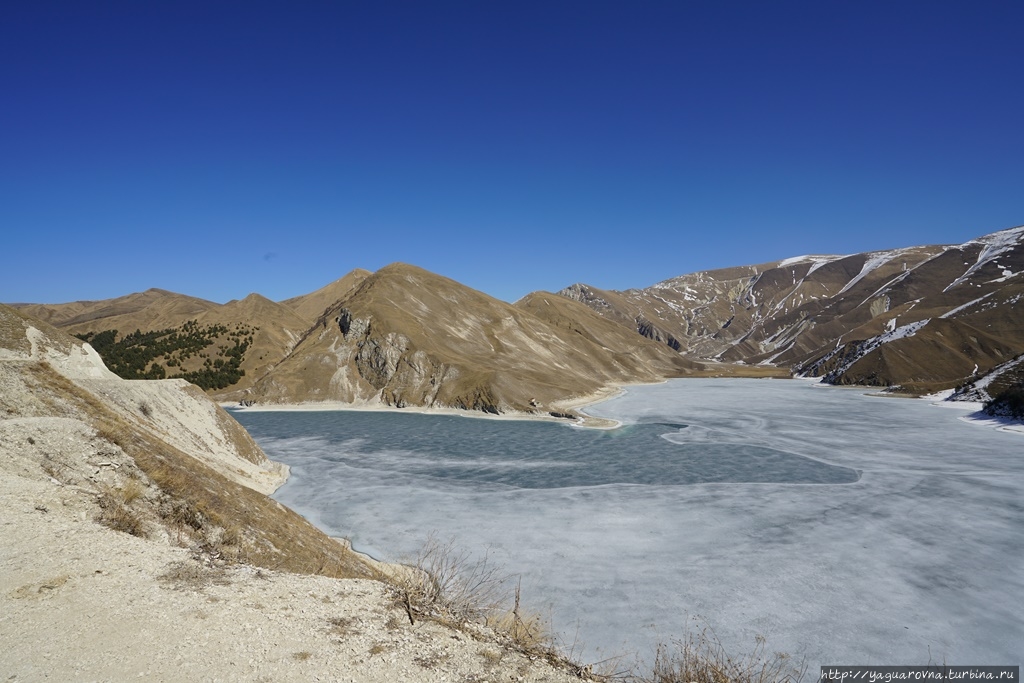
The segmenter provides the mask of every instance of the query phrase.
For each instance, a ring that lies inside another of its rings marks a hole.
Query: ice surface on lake
[[[549,613],[568,641],[579,640],[589,661],[633,651],[648,659],[657,643],[680,635],[691,617],[702,616],[732,652],[749,652],[758,633],[767,636],[769,649],[806,657],[811,669],[821,664],[1021,663],[1024,629],[1024,438],[957,420],[957,411],[937,409],[926,402],[864,396],[863,391],[816,386],[805,381],[700,379],[633,388],[588,412],[624,421],[624,428],[606,433],[546,423],[492,421],[453,417],[354,412],[236,414],[271,456],[292,466],[292,478],[275,496],[335,535],[350,537],[356,547],[384,560],[412,556],[430,533],[490,556],[521,576],[524,602]]]

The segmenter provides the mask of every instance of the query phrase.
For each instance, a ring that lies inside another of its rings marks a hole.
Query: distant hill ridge
[[[919,246],[849,255],[806,255],[765,263],[682,275],[642,289],[611,291],[579,282],[556,293],[534,292],[512,305],[415,266],[394,263],[374,273],[358,269],[312,293],[276,303],[256,294],[223,305],[157,289],[105,301],[19,306],[26,312],[74,334],[178,330],[188,321],[235,330],[243,323],[253,328],[235,384],[214,390],[221,399],[277,403],[332,401],[563,414],[565,404],[615,384],[654,381],[669,377],[722,374],[819,376],[835,384],[866,384],[917,394],[959,387],[961,395],[989,399],[1014,384],[1024,347],[1024,308],[1016,305],[1024,293],[1024,226],[979,237],[959,245]],[[193,373],[212,364],[232,344],[227,332],[177,366]],[[175,360],[170,354],[151,362],[164,365]],[[983,381],[996,368],[1002,380]]]

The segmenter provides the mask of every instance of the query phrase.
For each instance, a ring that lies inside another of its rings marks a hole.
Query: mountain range
[[[444,277],[407,264],[392,264],[373,273],[358,269],[314,292],[276,303],[257,294],[223,304],[156,289],[105,301],[17,305],[23,312],[91,342],[112,369],[129,377],[180,376],[195,382],[221,400],[269,403],[322,401],[458,408],[496,413],[512,411],[573,416],[571,404],[610,386],[688,376],[812,376],[834,384],[862,384],[918,395],[951,388],[964,398],[987,400],[1020,383],[1024,350],[1024,278],[1024,226],[986,235],[959,245],[930,245],[846,255],[807,255],[759,264],[686,274],[640,289],[613,291],[578,282],[556,293],[536,292],[510,305]]]

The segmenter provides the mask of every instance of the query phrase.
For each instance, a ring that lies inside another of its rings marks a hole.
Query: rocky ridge
[[[314,292],[276,303],[255,295],[221,305],[156,289],[108,301],[23,307],[73,333],[178,328],[200,320],[211,339],[204,352],[168,354],[152,359],[200,383],[197,374],[242,353],[241,363],[228,378],[206,386],[220,400],[271,403],[327,402],[451,408],[495,413],[562,414],[561,404],[610,386],[694,375],[812,375],[837,384],[861,384],[920,394],[971,384],[1024,353],[1024,279],[1024,226],[983,236],[959,245],[920,246],[850,255],[805,255],[772,262],[682,275],[645,288],[616,292],[578,283],[552,295],[538,291],[511,305],[414,266],[393,263],[374,274],[358,269]],[[243,338],[247,348],[231,350]]]
[[[585,304],[599,314],[696,359],[777,366],[837,384],[864,384],[927,393],[975,381],[1024,352],[1024,307],[1017,305],[1024,293],[1024,226],[976,238],[960,245],[922,246],[842,256],[802,256],[751,266],[700,272],[669,279],[647,288],[614,292],[579,283],[561,290],[559,295]]]

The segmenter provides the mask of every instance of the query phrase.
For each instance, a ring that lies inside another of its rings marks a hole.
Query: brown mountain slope
[[[696,273],[668,280],[645,289],[606,293],[579,283],[558,293],[584,303],[605,317],[696,357],[754,364],[774,364],[807,374],[825,374],[828,382],[899,386],[914,392],[948,388],[983,374],[1024,350],[1024,307],[1017,306],[1024,268],[1024,227],[995,232],[960,245],[916,247],[844,256],[805,256],[754,266]]]
[[[231,389],[246,388],[268,371],[290,351],[311,323],[283,304],[274,302],[256,293],[252,293],[240,300],[234,300],[205,312],[195,320],[201,325],[212,326],[219,325],[231,329],[249,325],[252,341],[247,348],[240,366],[245,374]]]
[[[27,314],[56,326],[71,334],[117,329],[126,333],[138,329],[145,331],[174,327],[218,305],[213,302],[160,289],[153,288],[113,299],[96,301],[80,301],[62,304],[19,304],[14,306]]]
[[[677,374],[681,369],[696,371],[702,369],[699,364],[685,360],[664,344],[633,334],[629,330],[606,319],[582,304],[548,292],[533,292],[513,305],[532,314],[552,327],[570,334],[570,341],[576,334],[580,339],[579,344],[590,350],[592,345],[609,352],[626,373],[645,374],[652,369],[667,375]]]
[[[143,366],[127,376],[185,377],[214,391],[225,386],[247,387],[285,356],[299,338],[312,323],[290,307],[255,294],[222,305],[162,290],[151,290],[106,301],[51,305],[26,305],[19,308],[25,313],[42,309],[64,331],[73,334],[91,334],[89,341],[96,343],[95,335],[116,330],[118,342],[136,330],[146,333],[165,332],[160,337],[143,339],[139,343],[152,349],[160,342],[164,347],[150,353]],[[225,362],[233,362],[232,352],[240,355],[235,374],[211,378],[201,373],[219,373]],[[202,338],[195,344],[173,343],[168,339],[172,336]],[[100,344],[99,350],[109,358],[109,349]],[[123,375],[126,370],[120,365],[111,363]]]
[[[350,295],[327,310],[291,353],[273,371],[261,379],[243,396],[262,402],[324,401],[379,401],[393,406],[418,405],[492,411],[549,409],[556,400],[588,394],[614,382],[650,381],[693,371],[694,365],[601,323],[588,311],[565,305],[561,310],[581,312],[586,322],[554,325],[526,309],[544,305],[542,294],[520,306],[512,306],[443,277],[409,265],[392,264],[367,277]]]
[[[355,269],[344,276],[313,292],[279,302],[291,309],[300,317],[306,320],[311,324],[330,306],[346,296],[365,279],[370,276],[372,272],[362,269]]]

